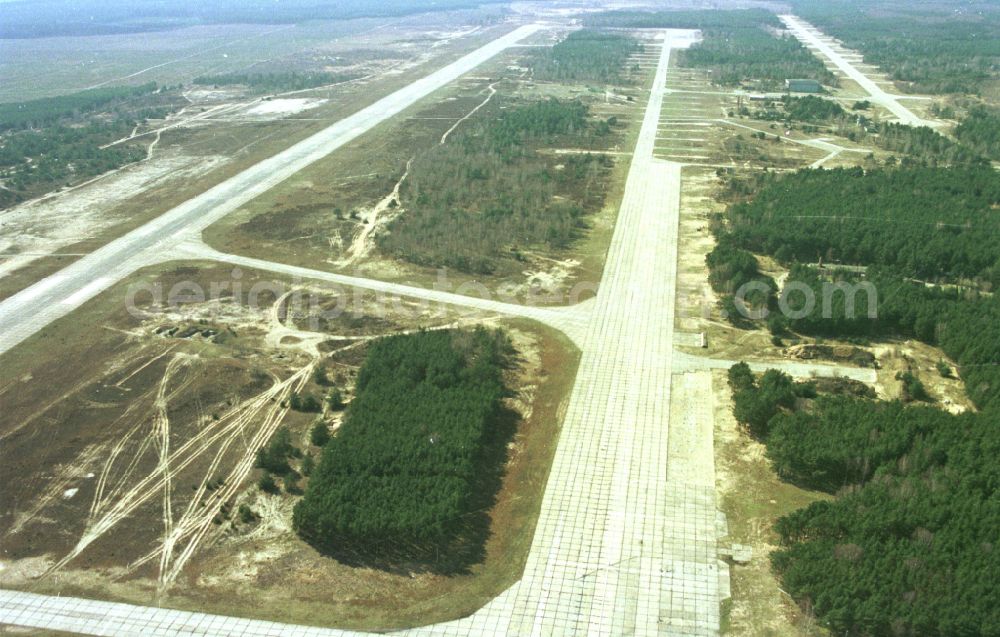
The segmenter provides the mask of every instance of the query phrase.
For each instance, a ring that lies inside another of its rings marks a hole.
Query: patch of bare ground
[[[715,247],[715,241],[710,229],[711,218],[722,209],[712,196],[718,184],[718,179],[713,168],[690,166],[683,169],[683,185],[681,189],[681,212],[678,232],[677,297],[677,329],[691,331],[703,331],[707,321],[717,314],[716,307],[717,299],[707,282],[707,268],[704,257]]]
[[[874,343],[870,348],[876,357],[879,365],[878,377],[876,386],[879,396],[886,399],[902,398],[903,383],[897,378],[898,374],[909,372],[918,378],[925,387],[935,405],[952,413],[959,413],[976,409],[967,396],[964,383],[960,380],[956,364],[947,358],[940,349],[915,340],[899,340]]]
[[[132,164],[75,189],[51,194],[19,205],[0,213],[0,279],[43,256],[54,253],[67,246],[97,235],[122,221],[116,210],[127,200],[144,190],[174,188],[222,165],[226,158],[215,156],[190,157],[174,151],[153,160]]]
[[[770,554],[776,547],[777,537],[773,530],[774,523],[778,518],[815,501],[828,498],[825,494],[803,490],[779,480],[765,455],[764,445],[754,440],[738,424],[732,414],[732,402],[725,371],[713,372],[713,389],[715,397],[715,459],[717,494],[728,523],[728,542],[751,547],[753,553],[749,563],[732,565],[730,571],[732,594],[724,634],[778,637],[822,636],[828,634],[783,591],[770,566]]]
[[[211,290],[211,282],[243,285],[237,300],[228,292],[213,300],[190,299],[174,306],[158,306],[147,291],[135,296],[135,311],[125,312],[128,284],[124,282],[1,357],[0,478],[7,486],[0,496],[0,574],[3,587],[57,594],[69,594],[293,622],[378,630],[442,621],[467,615],[516,582],[523,568],[578,358],[577,350],[559,333],[526,321],[505,322],[518,354],[508,373],[509,406],[521,415],[500,493],[493,508],[484,561],[463,574],[448,577],[405,567],[390,571],[351,567],[319,554],[291,531],[291,511],[306,480],[305,457],[319,457],[308,435],[315,422],[324,422],[335,435],[342,413],[322,400],[335,386],[348,402],[368,342],[380,336],[418,329],[439,329],[497,320],[400,301],[388,303],[362,292],[347,304],[339,292],[272,279],[270,275],[207,264],[185,266],[168,265],[143,271],[133,280],[168,290],[187,281]],[[259,490],[255,454],[280,427],[287,427],[302,456],[292,461],[299,474],[272,495]],[[324,403],[317,414],[291,410],[292,396],[312,395]]]

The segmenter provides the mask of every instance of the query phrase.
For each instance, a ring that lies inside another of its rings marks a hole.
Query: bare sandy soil
[[[148,161],[133,164],[81,186],[24,203],[0,213],[0,278],[34,261],[82,240],[95,237],[124,219],[116,212],[118,207],[138,193],[155,188],[168,188],[204,174],[225,164],[227,160],[221,156],[194,156],[171,150]]]
[[[250,108],[245,111],[247,115],[254,116],[281,116],[297,114],[316,107],[324,103],[327,100],[311,98],[278,98],[265,101]]]
[[[776,637],[820,636],[828,634],[784,592],[771,569],[769,555],[777,547],[773,524],[777,518],[827,496],[803,490],[778,480],[765,453],[764,445],[754,440],[740,428],[733,417],[731,397],[724,370],[713,373],[713,393],[715,397],[715,460],[717,493],[728,522],[728,541],[751,548],[750,563],[734,565],[731,570],[732,597],[728,604],[728,619],[725,635],[766,635]]]
[[[307,435],[317,417],[335,431],[342,412],[302,413],[287,408],[292,392],[322,396],[328,389],[313,373],[320,366],[348,400],[367,343],[383,334],[495,322],[480,316],[407,304],[376,304],[374,294],[352,299],[347,313],[340,297],[318,288],[288,286],[252,271],[235,273],[220,266],[169,266],[143,272],[137,279],[168,290],[181,283],[241,282],[244,296],[256,289],[257,304],[237,303],[231,297],[160,308],[142,293],[135,314],[124,313],[122,302],[128,285],[118,286],[1,358],[0,478],[10,485],[0,496],[0,586],[131,601],[305,623],[365,628],[390,628],[455,618],[469,613],[514,583],[523,567],[576,361],[575,349],[551,331],[525,322],[507,323],[519,360],[507,377],[513,392],[508,405],[520,414],[501,493],[491,515],[494,532],[485,546],[485,559],[464,574],[446,577],[412,564],[389,570],[349,566],[320,555],[291,532],[292,491],[270,496],[256,487],[255,452],[283,425],[304,454],[318,456]],[[253,512],[250,521],[237,514],[243,504]]]

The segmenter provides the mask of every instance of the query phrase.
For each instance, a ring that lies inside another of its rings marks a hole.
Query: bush
[[[808,394],[810,390],[798,387],[788,375],[774,369],[766,371],[758,382],[754,381],[752,373],[746,363],[738,363],[729,369],[729,383],[733,391],[733,412],[737,422],[747,427],[752,436],[763,441],[768,433],[770,420],[783,408],[788,409],[794,406],[796,397],[800,393]]]
[[[321,420],[317,420],[314,424],[310,431],[310,441],[314,446],[321,447],[325,446],[330,439],[329,429],[326,423]]]
[[[275,433],[267,446],[259,449],[257,453],[256,466],[270,473],[281,475],[287,474],[290,470],[288,458],[296,454],[296,450],[291,443],[291,435],[287,427],[280,427]]]
[[[279,490],[273,476],[269,472],[265,471],[258,481],[258,486],[261,491],[270,494],[277,494]]]
[[[299,475],[294,472],[288,472],[283,478],[283,487],[286,493],[293,495],[302,495],[302,490],[299,485]]]
[[[793,120],[804,121],[821,121],[830,120],[845,115],[845,111],[837,102],[812,95],[801,97],[784,96],[783,100],[786,117]]]
[[[313,381],[318,385],[323,386],[327,386],[330,382],[328,377],[326,368],[322,366],[318,365],[313,372]]]
[[[951,366],[943,360],[939,360],[936,364],[936,368],[940,375],[944,378],[952,378],[953,374]]]
[[[903,386],[903,396],[904,402],[913,401],[933,402],[923,383],[912,372],[908,371],[897,374],[896,378],[902,382]]]
[[[731,322],[740,323],[749,318],[744,312],[752,316],[768,311],[774,307],[777,286],[772,278],[760,272],[756,257],[748,251],[735,247],[731,241],[722,238],[706,257],[706,263],[709,269],[709,284],[721,296],[723,308]],[[736,294],[741,294],[742,310],[736,303]]]
[[[728,382],[733,392],[746,389],[752,389],[756,387],[756,382],[752,371],[746,362],[738,362],[732,366],[728,371]]]
[[[302,412],[315,413],[322,411],[322,404],[311,394],[300,395],[297,393],[293,393],[290,398],[289,405],[293,410]]]
[[[327,406],[333,411],[341,411],[344,407],[344,403],[342,395],[338,388],[333,388],[327,396]]]
[[[238,509],[239,520],[244,524],[249,524],[255,522],[258,518],[257,514],[246,504],[241,504]],[[271,483],[271,487],[275,487],[272,477]],[[263,486],[261,486],[261,490],[265,490]]]

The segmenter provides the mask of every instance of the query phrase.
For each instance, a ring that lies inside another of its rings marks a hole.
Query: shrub
[[[261,491],[271,494],[277,494],[279,490],[272,474],[266,471],[265,471],[258,482],[258,486]]]
[[[315,413],[322,411],[322,404],[311,394],[300,395],[297,393],[293,393],[290,398],[289,405],[293,410],[302,412]]]
[[[336,411],[343,409],[344,405],[342,394],[338,388],[333,388],[327,396],[327,405],[331,410]]]
[[[317,420],[310,431],[310,441],[314,446],[321,447],[327,444],[330,438],[329,430],[327,424],[321,420]]]

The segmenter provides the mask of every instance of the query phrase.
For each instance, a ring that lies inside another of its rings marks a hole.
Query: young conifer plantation
[[[294,529],[311,544],[344,560],[384,563],[419,561],[441,570],[459,569],[482,550],[487,521],[484,511],[494,499],[505,458],[505,446],[512,432],[511,418],[500,402],[507,392],[501,374],[512,349],[504,333],[478,328],[473,331],[437,331],[387,337],[375,342],[369,350],[358,378],[355,397],[338,434],[327,443],[302,499],[294,509]]]

